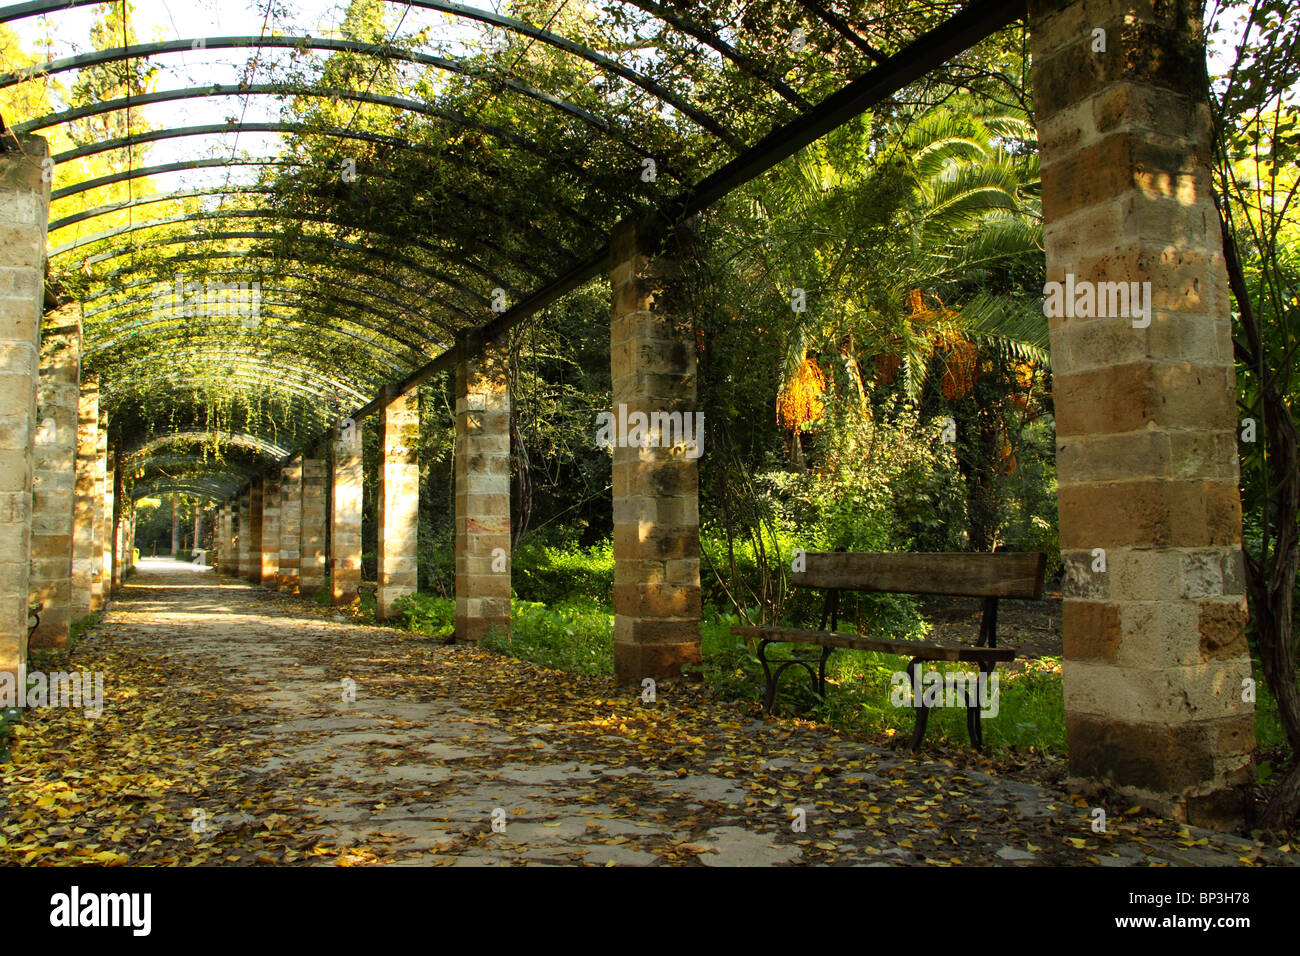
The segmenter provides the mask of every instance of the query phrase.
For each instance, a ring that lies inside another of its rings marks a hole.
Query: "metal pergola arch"
[[[131,501],[136,502],[145,498],[158,497],[171,494],[186,494],[212,502],[222,502],[238,491],[247,480],[237,482],[229,481],[208,480],[199,475],[181,477],[161,476],[157,478],[143,479],[132,484],[128,491]]]
[[[891,56],[881,59],[877,69],[845,86],[790,123],[773,130],[739,156],[682,193],[660,204],[660,221],[672,223],[689,217],[805,145],[933,68],[955,52],[959,52],[1023,14],[1023,0],[972,0],[965,10]],[[523,298],[504,313],[470,330],[475,348],[493,340],[557,298],[598,274],[607,260],[608,246],[604,246]],[[397,389],[409,388],[450,362],[450,350],[381,392],[355,414],[362,415],[376,409],[381,400]],[[830,12],[805,1],[803,5],[824,21],[833,25]],[[863,44],[850,41],[855,49],[865,52]],[[648,3],[637,2],[637,6],[650,10]],[[835,28],[844,36],[845,28]]]
[[[125,275],[130,275],[162,266],[186,262],[202,262],[219,259],[255,259],[273,262],[292,262],[310,265],[326,266],[346,272],[351,275],[364,276],[390,286],[395,290],[438,303],[454,314],[460,314],[451,304],[420,289],[402,284],[391,277],[373,271],[360,268],[358,264],[347,260],[332,262],[320,262],[297,255],[276,251],[274,253],[255,247],[246,251],[232,251],[226,250],[183,253],[166,257],[155,262],[137,263],[105,273],[101,278],[106,282]],[[400,302],[365,288],[366,295],[386,301],[401,308],[411,308],[410,302]],[[110,287],[88,297],[82,301],[93,301],[108,295],[117,294],[120,287]],[[448,335],[452,335],[452,328],[426,315],[426,319]],[[317,278],[306,274],[293,273],[302,278],[312,279]],[[178,245],[184,242],[173,242],[159,245]]]
[[[135,482],[148,481],[151,475],[166,475],[170,472],[182,471],[193,474],[216,478],[227,476],[244,480],[257,473],[258,469],[255,465],[241,467],[225,462],[218,463],[180,456],[149,456],[133,460],[129,465],[124,463],[123,471],[130,474]]]
[[[142,167],[132,166],[127,169],[77,182],[51,190],[50,198],[51,203],[83,192],[126,181],[194,169],[230,166],[295,166],[297,161],[274,157],[220,157],[178,161]]]
[[[179,368],[176,364],[148,369],[146,373],[137,371],[147,360],[138,359],[119,367],[125,374],[114,377],[101,385],[101,399],[132,387],[164,381],[193,389],[202,387],[193,381],[195,372],[201,367],[204,371],[215,370],[221,383],[238,381],[271,391],[284,390],[306,400],[315,408],[333,409],[341,401],[349,401],[365,395],[357,385],[364,387],[367,383],[349,383],[325,373],[321,369],[289,363],[277,364],[256,353],[186,349],[168,356],[178,360],[194,360],[190,368]],[[331,414],[321,414],[322,420],[331,421],[338,416]]]
[[[410,324],[402,314],[379,310],[367,302],[358,302],[335,294],[333,290],[342,290],[359,294],[411,312],[409,304],[385,296],[363,287],[332,281],[329,299],[382,318],[419,337],[422,341],[420,346],[397,336],[390,336],[410,348],[424,351],[424,346],[436,341],[423,328]],[[104,289],[99,292],[82,298],[84,318],[115,309],[127,301],[139,301],[142,299],[124,300],[91,310],[84,310],[84,305],[112,295],[118,295],[140,287],[157,285],[162,280],[151,278]],[[281,269],[263,269],[258,272],[262,277],[289,278],[312,282],[319,278],[310,273]],[[206,256],[194,255],[186,257],[184,261],[204,261],[217,258],[249,258],[236,253]],[[247,275],[245,270],[235,271],[204,271],[204,277]],[[151,267],[140,266],[135,268],[115,271],[113,277],[137,273]],[[348,321],[376,331],[380,330],[351,318],[343,317]],[[302,259],[282,260],[276,258],[271,262],[286,261],[302,262]],[[312,295],[321,295],[319,290],[311,289]],[[163,262],[181,261],[181,256]],[[293,291],[304,291],[294,286]],[[451,330],[440,326],[446,333]]]
[[[168,444],[179,443],[192,445],[213,443],[214,433],[196,429],[187,429],[155,434],[150,438],[121,453],[127,460],[140,453],[146,453]],[[290,453],[291,449],[276,444],[258,436],[245,432],[215,433],[220,444],[248,450],[270,459],[276,459]]]
[[[258,230],[242,231],[220,231],[193,236],[167,237],[88,256],[83,262],[87,265],[96,264],[129,255],[147,249],[187,243],[234,239],[265,240],[281,241],[287,238],[284,233]],[[354,243],[308,233],[292,236],[295,242],[313,242],[357,253],[389,263],[397,263],[420,275],[454,284],[451,280],[406,257],[371,249]],[[454,315],[465,315],[463,310],[425,292],[423,296],[440,302]],[[478,293],[456,286],[478,302],[485,308],[489,307],[489,301]]]
[[[49,258],[67,254],[81,247],[138,231],[197,220],[217,220],[233,218],[263,219],[279,222],[284,218],[281,212],[272,207],[257,206],[194,210],[168,217],[131,223],[74,239],[49,250]],[[443,249],[418,240],[406,239],[407,243],[414,248],[433,253],[475,272],[511,293],[518,292],[513,283],[469,259],[449,254]],[[372,230],[352,222],[345,222],[333,217],[319,214],[296,213],[293,220],[336,226],[357,232],[389,239],[399,239],[397,235]],[[511,266],[536,276],[540,273],[533,264],[512,259],[494,243],[481,237],[475,237],[474,241]],[[458,291],[467,291],[462,287],[458,287]]]
[[[392,367],[417,367],[424,353],[411,347],[407,356],[393,350],[381,340],[367,337],[337,326],[310,322],[297,318],[300,304],[263,300],[262,306],[267,309],[286,309],[270,313],[275,324],[257,326],[255,332],[261,345],[271,341],[284,342],[284,332],[294,328],[327,339],[343,339],[342,345],[363,345],[392,356]],[[143,330],[153,330],[157,341],[170,341],[182,332],[196,342],[205,336],[194,333],[194,329],[209,329],[216,338],[223,329],[228,335],[254,331],[239,325],[234,321],[179,319],[168,317],[133,323],[109,329],[101,336],[96,328],[96,341],[83,352],[87,358],[128,344]],[[151,309],[143,309],[121,317],[131,318],[149,313]]]
[[[406,6],[423,8],[505,29],[565,51],[621,78],[657,98],[725,142],[729,134],[715,118],[705,113],[654,80],[580,43],[517,19],[491,11],[440,0],[399,0]],[[779,77],[727,43],[717,34],[690,22],[657,4],[633,0],[635,6],[717,51],[801,111],[809,108],[810,104]],[[0,22],[92,3],[97,0],[48,0],[41,2],[18,4],[0,11]],[[805,3],[821,18],[826,20],[826,13]],[[837,32],[845,32],[842,25]]]
[[[291,311],[275,314],[279,321],[293,320],[300,313],[333,317],[352,326],[356,326],[378,335],[380,339],[371,339],[325,323],[295,320],[306,328],[331,328],[357,339],[382,348],[394,355],[399,355],[379,343],[384,339],[397,343],[416,355],[425,354],[425,349],[409,340],[392,334],[387,327],[370,323],[353,316],[343,315],[320,308],[315,304],[282,300],[270,300],[263,298],[260,303],[264,306],[283,308]],[[152,312],[152,308],[123,312],[116,311],[149,301],[154,296],[138,295],[96,309],[83,311],[83,320],[108,313],[108,317],[92,324],[96,333],[116,334],[158,323],[182,321],[172,317],[160,317],[152,322],[130,322],[124,325],[124,321]],[[332,300],[395,324],[400,324],[402,328],[420,335],[428,343],[428,337],[398,317],[337,296]],[[273,292],[295,295],[303,291],[292,287],[278,286],[262,286],[262,293]],[[206,273],[207,277],[232,273]],[[86,354],[102,346],[97,342]],[[135,287],[157,283],[133,283]],[[193,319],[188,319],[189,328],[196,325]]]
[[[227,159],[215,158],[181,161],[144,167],[136,167],[62,187],[51,192],[51,202],[92,189],[140,178],[192,169],[242,165],[249,166],[280,166],[293,167],[301,165],[298,160],[275,157],[245,158]],[[579,210],[565,203],[559,203],[555,209],[567,216],[585,229],[596,230],[598,226]],[[403,178],[387,175],[383,169],[366,168],[365,177],[410,185],[409,181]],[[498,179],[491,167],[475,166],[474,171],[491,179]],[[467,164],[455,158],[439,155],[439,162],[447,162],[461,168],[467,168]],[[410,148],[420,148],[422,144],[413,144]],[[507,213],[499,213],[503,218]]]
[[[196,37],[134,44],[97,50],[35,64],[22,70],[0,75],[0,89],[65,71],[177,52],[193,52],[199,49],[311,49],[367,55],[382,59],[396,59],[434,68],[482,82],[493,82],[568,114],[605,133],[613,132],[608,121],[563,99],[511,79],[486,76],[462,63],[442,57],[341,38],[321,38],[304,35]]]
[[[75,224],[121,211],[159,203],[206,196],[238,196],[246,194],[273,194],[276,187],[260,184],[249,184],[239,186],[205,187],[139,196],[122,202],[102,205],[64,216],[50,222],[47,231],[51,233]],[[499,210],[481,203],[458,191],[448,190],[443,194],[459,201],[464,206],[479,211],[499,221],[516,228],[521,224],[511,219]],[[579,258],[577,254],[539,233],[539,238],[547,243],[550,247],[559,249],[571,262]]]

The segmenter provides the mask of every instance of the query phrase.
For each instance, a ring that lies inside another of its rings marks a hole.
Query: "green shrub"
[[[570,672],[594,674],[613,674],[614,615],[603,605],[587,601],[565,602],[549,607],[539,602],[513,600],[512,605],[512,628],[509,636],[494,632],[482,640],[482,646],[507,656]]]
[[[394,617],[390,619],[390,623],[429,637],[440,638],[450,637],[454,633],[455,599],[437,597],[417,593],[400,597],[393,605]]]
[[[512,588],[518,599],[556,606],[567,601],[585,601],[600,604],[612,600],[614,562],[612,542],[604,542],[585,549],[563,549],[543,544],[526,541],[512,555],[511,570]]]

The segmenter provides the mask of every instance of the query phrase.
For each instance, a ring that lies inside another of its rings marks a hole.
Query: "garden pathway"
[[[758,719],[752,706],[714,701],[696,686],[660,686],[653,704],[603,678],[561,674],[466,647],[447,646],[390,629],[358,624],[331,609],[163,560],[145,560],[100,624],[76,646],[71,667],[105,674],[104,712],[97,720],[62,708],[32,712],[0,779],[9,807],[0,811],[0,862],[416,864],[420,865],[891,864],[1098,865],[1290,863],[1292,854],[1110,807],[1105,833],[1094,833],[1088,802],[997,773],[997,765],[964,754],[913,755],[869,746],[809,723]]]

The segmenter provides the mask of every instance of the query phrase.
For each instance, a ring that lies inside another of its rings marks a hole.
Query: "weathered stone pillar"
[[[172,516],[171,535],[170,554],[174,558],[178,555],[181,549],[180,523],[179,520],[179,496],[175,494],[170,495]]]
[[[661,679],[681,676],[681,666],[701,662],[697,459],[702,450],[703,428],[696,411],[696,357],[693,319],[679,294],[677,262],[660,248],[660,241],[625,221],[614,230],[611,263],[612,309],[611,331],[612,417],[607,438],[613,445],[615,672],[619,683],[638,685],[645,678]]]
[[[281,487],[278,473],[271,473],[263,478],[262,521],[260,583],[263,587],[274,589],[278,587],[279,580],[280,530],[280,515]]]
[[[246,548],[247,562],[241,565],[245,579],[255,584],[260,584],[262,580],[263,522],[263,477],[257,476],[251,480],[247,491],[248,503],[247,542]],[[241,553],[245,552],[241,545]]]
[[[83,375],[79,394],[76,462],[71,607],[71,618],[74,623],[92,611],[92,590],[95,561],[93,551],[95,543],[95,479],[99,412],[98,407],[98,381],[95,375]]]
[[[235,576],[243,578],[248,576],[251,559],[250,537],[251,507],[251,483],[238,494],[238,518],[236,531],[237,539],[236,545],[237,561]]]
[[[1255,747],[1251,705],[1242,701],[1243,681],[1251,675],[1245,623],[1233,360],[1228,294],[1218,221],[1211,197],[1211,126],[1205,100],[1199,13],[1189,0],[1153,6],[1124,0],[1031,0],[1031,22],[1034,89],[1040,138],[1059,469],[1060,540],[1064,561],[1064,686],[1071,786],[1090,793],[1104,788],[1159,812],[1198,824],[1231,824],[1240,821]]]
[[[328,464],[322,450],[314,449],[305,453],[302,463],[300,557],[300,571],[299,592],[305,596],[312,596],[323,587],[325,579],[327,529],[329,509],[326,491]]]
[[[508,635],[511,625],[510,580],[511,527],[510,512],[510,403],[505,356],[498,350],[489,348],[470,358],[473,342],[463,334],[457,338],[460,357],[456,369],[455,390],[456,440],[454,464],[455,494],[455,639],[461,643],[476,642],[494,630]]]
[[[43,138],[20,135],[16,144],[6,132],[0,157],[0,543],[0,681],[7,681],[10,688],[16,687],[18,671],[26,657],[31,544],[33,476],[32,451],[36,428],[36,404],[48,210],[49,183],[43,173],[49,150]]]
[[[352,422],[350,427],[339,428],[336,440],[332,444],[332,504],[330,516],[330,571],[332,601],[336,605],[347,605],[357,601],[361,574],[363,475],[361,437],[358,424]]]
[[[91,611],[96,612],[102,609],[108,597],[108,587],[111,571],[107,533],[111,514],[111,486],[107,479],[110,472],[110,458],[108,444],[108,420],[106,410],[100,408],[94,469],[95,497],[94,543],[92,548]]]
[[[42,604],[39,625],[30,638],[31,647],[46,649],[67,647],[72,619],[73,546],[80,380],[81,329],[79,307],[75,302],[56,311],[47,320],[42,332],[37,421],[33,460],[34,482],[30,579],[29,583],[30,601]]]
[[[302,481],[303,465],[301,456],[296,456],[282,469],[281,478],[280,543],[278,588],[293,593],[298,590],[300,570],[300,554],[302,527]]]
[[[390,617],[393,603],[403,596],[414,593],[418,586],[418,550],[419,480],[418,445],[420,424],[419,411],[419,393],[417,389],[391,399],[380,412],[381,457],[378,488],[377,618],[384,621]]]
[[[112,601],[117,572],[116,564],[117,544],[117,458],[116,449],[110,444],[106,451],[105,464],[103,507],[103,534],[102,539],[103,551],[102,579],[103,599],[105,606]]]
[[[126,568],[123,559],[124,522],[126,515],[126,506],[121,461],[122,456],[114,453],[111,473],[108,477],[113,489],[112,516],[112,527],[109,542],[111,554],[111,573],[108,580],[110,595],[115,595],[120,589],[124,580]]]
[[[239,496],[237,492],[236,495],[227,501],[225,507],[226,524],[222,542],[222,573],[233,576],[238,576],[239,562]]]

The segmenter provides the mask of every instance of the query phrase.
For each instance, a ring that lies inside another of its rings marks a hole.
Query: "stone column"
[[[110,472],[110,462],[108,444],[108,422],[106,410],[100,408],[94,469],[95,494],[94,499],[94,542],[92,549],[91,610],[96,612],[102,609],[108,597],[108,583],[111,566],[108,562],[107,532],[111,513],[111,488],[106,477]]]
[[[1239,823],[1252,774],[1253,706],[1242,701],[1243,680],[1252,675],[1246,638],[1230,307],[1218,221],[1211,197],[1211,126],[1204,95],[1199,13],[1187,0],[1154,6],[1123,0],[1032,0],[1030,22],[1041,161],[1059,469],[1060,542],[1064,561],[1064,687],[1071,787],[1088,794],[1103,789],[1178,819],[1208,826]]]
[[[237,543],[237,561],[235,575],[241,578],[248,577],[251,558],[250,539],[250,528],[251,516],[250,511],[251,483],[239,493],[238,502]]]
[[[638,686],[644,678],[662,679],[681,676],[681,666],[701,662],[697,459],[702,451],[703,427],[696,411],[696,358],[693,320],[681,297],[676,263],[657,238],[624,221],[614,230],[611,263],[612,308],[611,331],[612,413],[599,442],[613,444],[615,671],[618,682]]]
[[[239,494],[237,494],[226,502],[226,530],[223,539],[223,573],[228,575],[237,577],[239,573],[240,510],[239,503]]]
[[[263,516],[263,477],[257,476],[250,481],[247,493],[248,500],[247,545],[241,545],[241,554],[247,553],[247,562],[241,562],[244,578],[255,584],[260,584],[262,580]]]
[[[102,588],[104,605],[111,602],[115,585],[116,567],[116,533],[117,511],[116,478],[116,449],[110,444],[106,451],[104,477],[102,553]]]
[[[390,400],[381,411],[380,425],[381,457],[378,490],[377,618],[382,621],[391,617],[393,603],[403,596],[414,593],[418,587],[418,551],[419,483],[418,445],[420,425],[418,388]]]
[[[301,507],[301,521],[299,551],[300,569],[299,592],[305,596],[312,596],[323,587],[325,579],[327,529],[329,508],[326,491],[328,464],[321,450],[315,449],[304,453],[302,464]]]
[[[84,375],[81,382],[78,410],[77,447],[76,461],[71,609],[71,618],[73,623],[91,613],[94,570],[95,477],[98,424],[98,381],[95,375]]]
[[[58,310],[48,319],[42,332],[36,437],[33,456],[34,484],[29,599],[42,605],[38,627],[29,638],[31,647],[46,649],[65,648],[69,642],[72,617],[72,586],[74,515],[76,500],[76,467],[80,395],[81,324],[79,307],[75,302]]]
[[[214,563],[218,564],[223,574],[226,572],[229,564],[230,546],[233,535],[231,526],[230,511],[230,504],[228,500],[223,502],[218,506],[214,532]]]
[[[508,635],[511,627],[510,578],[511,529],[510,512],[510,403],[505,356],[497,349],[487,349],[470,358],[474,343],[465,334],[457,338],[460,352],[455,381],[456,440],[454,466],[455,486],[455,638],[460,643],[473,643],[495,630]]]
[[[298,592],[300,569],[300,554],[302,527],[302,479],[303,465],[301,456],[296,456],[281,471],[280,543],[278,588],[293,593]]]
[[[36,430],[36,405],[48,211],[49,182],[43,174],[49,151],[44,138],[20,135],[16,144],[6,132],[0,157],[0,543],[0,671],[0,680],[15,688],[19,670],[26,660],[33,486],[32,446]]]
[[[111,573],[108,580],[110,594],[115,595],[121,588],[126,570],[123,559],[123,551],[124,523],[126,512],[121,464],[121,456],[114,454],[111,473],[108,477],[113,489],[113,499],[111,511],[112,526],[108,541],[111,553]]]
[[[281,487],[278,473],[273,472],[263,478],[260,584],[264,587],[274,589],[278,587],[279,577],[279,557],[281,544],[280,515]]]
[[[334,605],[348,605],[357,601],[361,574],[363,472],[360,425],[345,419],[345,427],[341,427],[332,446],[332,504],[330,516],[330,542],[331,595]]]
[[[177,556],[181,549],[179,513],[179,497],[175,494],[170,495],[172,516],[170,553],[173,558]]]

